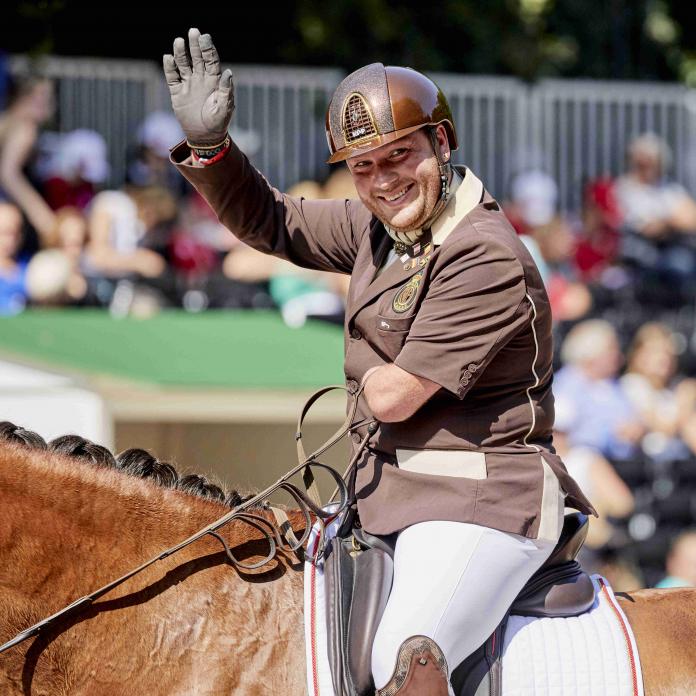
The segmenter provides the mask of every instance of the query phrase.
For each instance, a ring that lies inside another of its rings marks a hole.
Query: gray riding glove
[[[171,97],[174,112],[186,136],[189,145],[200,148],[209,148],[217,146],[225,140],[234,108],[234,90],[232,73],[228,68],[221,76],[219,57],[209,34],[201,35],[198,29],[192,28],[188,32],[190,59],[187,54],[185,39],[177,37],[173,45],[173,55],[168,54],[163,56],[164,71]]]

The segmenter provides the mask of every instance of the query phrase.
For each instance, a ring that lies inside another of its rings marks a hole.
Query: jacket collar
[[[349,321],[363,307],[389,288],[404,283],[423,268],[417,263],[407,268],[399,259],[395,261],[377,275],[393,244],[393,240],[385,232],[384,225],[375,218],[370,229],[370,244],[361,245],[354,268],[361,269],[359,277],[355,278],[348,305]],[[469,169],[463,167],[454,169],[454,175],[457,179],[452,182],[452,194],[448,204],[432,227],[432,242],[434,247],[440,246],[463,218],[467,215],[481,202],[484,191],[482,183]]]
[[[482,182],[476,177],[470,169],[463,167],[455,167],[453,175],[452,187],[453,192],[447,206],[431,227],[433,246],[440,246],[463,218],[467,215],[481,202],[484,190]]]

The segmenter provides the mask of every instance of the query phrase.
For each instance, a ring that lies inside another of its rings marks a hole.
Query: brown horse
[[[214,540],[203,540],[143,572],[75,616],[0,655],[0,694],[66,695],[203,694],[227,695],[306,694],[302,573],[294,558],[282,554],[261,570],[242,574],[226,563],[226,556]],[[133,450],[115,460],[104,449],[70,436],[52,444],[52,452],[25,432],[24,444],[0,444],[0,642],[168,548],[223,515],[224,503],[175,489],[181,482],[172,468]],[[644,590],[619,597],[636,634],[647,695],[696,694],[696,592],[688,590]],[[222,531],[237,557],[252,560],[266,555],[265,541],[249,526],[233,523]],[[198,477],[183,483],[208,497],[223,498],[222,492]],[[302,525],[299,512],[291,521]],[[114,466],[141,477],[128,476]]]

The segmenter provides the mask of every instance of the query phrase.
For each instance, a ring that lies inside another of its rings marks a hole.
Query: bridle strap
[[[341,389],[348,391],[345,387],[337,385],[320,389],[309,397],[302,410],[298,422],[296,435],[298,454],[298,464],[267,488],[184,540],[164,551],[95,591],[76,600],[67,606],[19,633],[0,647],[1,653],[38,634],[68,615],[90,605],[96,600],[154,564],[172,555],[206,536],[211,536],[220,542],[228,559],[235,567],[245,570],[260,568],[274,558],[279,548],[285,545],[290,551],[297,552],[308,539],[312,526],[311,512],[315,515],[319,526],[319,543],[311,561],[316,562],[324,551],[325,523],[341,514],[352,502],[349,497],[346,482],[368,442],[378,425],[374,419],[355,424],[351,423],[357,411],[357,402],[362,390],[361,386],[355,394],[346,419],[336,432],[320,447],[308,457],[304,455],[301,428],[309,409],[320,397],[332,390]],[[240,521],[260,531],[269,544],[269,552],[262,561],[246,564],[236,558],[225,540],[217,531],[232,521]],[[316,461],[316,457],[337,443],[349,432],[367,423],[371,426],[354,453],[348,468],[343,477],[331,467]],[[283,490],[291,495],[303,513],[305,528],[300,540],[296,537],[285,512],[268,504],[267,498],[278,490]],[[312,468],[318,467],[328,472],[335,482],[340,497],[337,505],[331,512],[322,507]],[[252,507],[260,504],[264,508],[272,510],[277,523],[277,527],[263,516],[247,511]],[[291,478],[300,472],[309,485],[306,492],[290,482]]]
[[[374,421],[370,419],[357,423],[353,423],[357,410],[359,398],[365,386],[361,384],[353,394],[343,385],[331,385],[319,389],[308,398],[303,407],[298,418],[295,435],[297,450],[298,462],[314,462],[316,458],[335,445],[349,432]],[[316,401],[326,394],[335,390],[341,390],[353,397],[344,422],[334,434],[322,445],[308,456],[306,455],[302,439],[302,427],[307,414]],[[305,467],[302,474],[304,486],[312,500],[320,505],[320,497],[315,478],[310,467]]]

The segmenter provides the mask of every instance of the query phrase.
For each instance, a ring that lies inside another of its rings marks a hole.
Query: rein
[[[308,539],[312,526],[311,512],[320,524],[319,544],[310,559],[316,563],[324,551],[324,535],[325,523],[343,512],[352,502],[346,483],[369,439],[378,430],[378,422],[372,418],[353,423],[363,386],[356,391],[344,422],[340,427],[324,444],[307,456],[302,443],[302,425],[309,410],[320,397],[336,389],[350,393],[342,384],[322,388],[310,396],[299,415],[295,436],[299,463],[270,486],[181,542],[171,547],[88,595],[79,598],[67,606],[19,633],[0,647],[1,653],[55,625],[59,620],[85,607],[144,570],[206,536],[211,536],[220,542],[230,563],[236,567],[246,570],[256,569],[270,562],[282,546],[303,557],[302,546]],[[269,546],[269,553],[261,561],[245,564],[235,557],[226,541],[217,531],[232,521],[244,522],[262,533]],[[359,444],[343,476],[330,466],[317,462],[316,458],[340,441],[347,434],[367,424],[368,431]],[[280,489],[289,493],[303,513],[305,524],[304,532],[299,539],[295,535],[286,513],[281,509],[270,505],[267,498]],[[340,494],[338,507],[329,512],[322,506],[312,467],[318,467],[328,472],[337,484],[329,502]],[[276,525],[260,515],[252,513],[247,510],[257,504],[273,512]],[[301,471],[305,491],[289,481]]]

